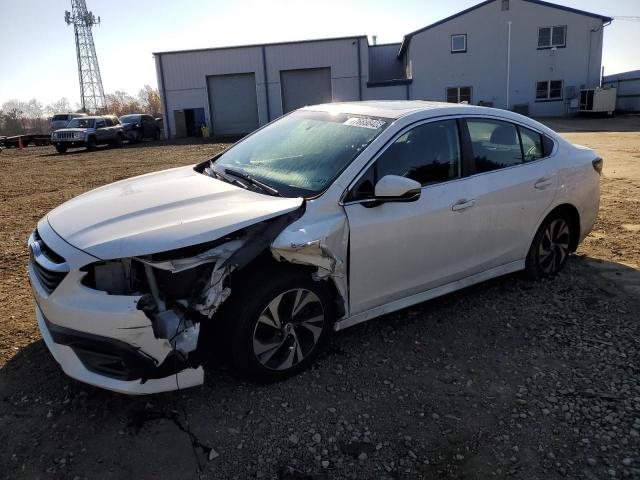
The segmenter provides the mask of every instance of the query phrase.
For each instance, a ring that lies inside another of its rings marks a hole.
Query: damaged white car
[[[332,332],[496,276],[524,269],[534,279],[556,274],[592,227],[598,211],[601,161],[591,149],[574,146],[540,123],[511,112],[481,107],[424,102],[357,102],[306,107],[269,124],[217,156],[198,165],[140,176],[90,191],[58,207],[41,220],[29,240],[29,274],[37,306],[35,315],[47,346],[69,377],[114,391],[137,394],[165,391],[202,384],[208,357],[219,352],[239,371],[265,380],[277,380],[304,369],[317,355]]]

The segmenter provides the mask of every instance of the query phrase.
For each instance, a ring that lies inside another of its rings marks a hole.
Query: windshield
[[[141,115],[126,115],[119,118],[120,122],[124,124],[129,123],[136,123],[140,122],[141,118]]]
[[[286,116],[252,135],[231,148],[215,160],[215,167],[221,171],[220,167],[245,174],[277,190],[281,195],[289,197],[309,197],[323,192],[340,173],[390,122],[382,118],[348,114],[308,111],[298,111]]]
[[[74,118],[76,119],[73,119],[67,124],[67,128],[93,128],[95,120],[94,119],[78,118]]]

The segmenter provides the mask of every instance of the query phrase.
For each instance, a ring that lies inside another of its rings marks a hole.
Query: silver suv
[[[55,147],[59,153],[65,153],[68,148],[85,147],[90,151],[95,150],[98,145],[112,145],[120,147],[123,146],[124,138],[123,128],[118,118],[112,115],[105,115],[103,116],[91,116],[75,118],[69,121],[66,128],[60,129],[52,133],[51,142]]]

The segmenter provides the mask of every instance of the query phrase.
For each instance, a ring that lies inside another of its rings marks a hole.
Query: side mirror
[[[418,200],[420,196],[422,187],[420,183],[414,180],[405,177],[394,175],[386,175],[377,182],[375,186],[374,193],[376,202],[409,202]]]

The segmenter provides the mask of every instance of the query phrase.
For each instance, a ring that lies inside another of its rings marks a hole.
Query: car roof
[[[453,114],[453,109],[457,110],[464,109],[465,112],[469,113],[468,109],[474,107],[469,105],[440,102],[415,100],[390,100],[386,101],[382,100],[374,101],[339,102],[308,106],[300,109],[303,110],[321,111],[376,116],[390,118],[399,118],[410,113],[422,111],[442,111],[446,110],[446,114]]]
[[[496,117],[508,120],[519,122],[549,133],[555,133],[549,128],[530,118],[508,110],[464,104],[458,104],[442,102],[414,100],[409,101],[401,100],[395,100],[383,101],[370,101],[341,102],[322,104],[304,107],[299,110],[316,111],[323,111],[333,113],[340,113],[381,117],[395,119],[410,115],[425,119],[453,115],[480,115]]]

